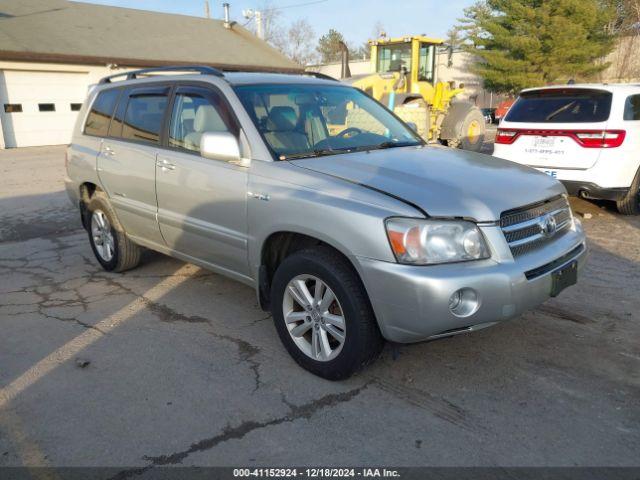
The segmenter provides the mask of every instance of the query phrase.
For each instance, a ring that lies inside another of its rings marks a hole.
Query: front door
[[[184,255],[204,261],[225,271],[245,276],[248,275],[246,203],[248,168],[226,161],[200,157],[200,138],[204,132],[231,132],[237,136],[239,132],[239,126],[229,106],[220,93],[213,88],[193,86],[179,86],[176,90],[172,107],[168,136],[168,147],[158,155],[156,165],[156,186],[158,210],[158,220],[163,238],[170,248]]]

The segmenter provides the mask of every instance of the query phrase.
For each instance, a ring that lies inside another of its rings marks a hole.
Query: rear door
[[[129,235],[162,245],[163,241],[156,218],[157,208],[155,186],[156,160],[160,146],[160,136],[168,102],[170,86],[148,86],[131,88],[123,91],[98,158],[98,170],[101,181],[106,188],[119,219]]]
[[[511,108],[500,126],[496,139],[496,156],[539,168],[576,169],[588,169],[596,163],[603,149],[618,146],[624,138],[624,133],[616,130],[608,131],[608,121],[610,116],[612,100],[612,93],[606,90],[589,88],[561,88],[534,90],[523,92]]]

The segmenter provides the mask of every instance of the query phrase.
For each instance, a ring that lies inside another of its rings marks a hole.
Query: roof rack
[[[158,72],[196,72],[205,75],[211,75],[219,77],[224,77],[224,73],[220,70],[213,67],[197,65],[186,65],[184,66],[170,66],[153,68],[143,69],[120,73],[102,78],[99,82],[101,84],[112,83],[113,79],[124,76],[126,76],[125,80],[131,80],[135,79],[140,75],[146,75]]]
[[[312,76],[321,79],[339,82],[340,81],[335,78],[330,76],[319,72],[306,71],[302,74],[305,75]]]

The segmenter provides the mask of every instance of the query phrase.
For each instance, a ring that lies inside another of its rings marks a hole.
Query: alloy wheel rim
[[[115,245],[110,223],[106,215],[100,210],[95,210],[92,215],[91,220],[91,233],[94,245],[97,252],[101,259],[107,262],[111,261],[115,252]]]
[[[346,324],[343,310],[335,294],[327,284],[316,276],[304,274],[295,277],[287,284],[282,305],[285,324],[292,339],[298,348],[306,355],[314,360],[325,362],[332,360],[340,354],[346,338]]]

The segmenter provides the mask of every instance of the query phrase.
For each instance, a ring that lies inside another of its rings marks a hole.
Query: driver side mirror
[[[237,161],[241,159],[240,148],[237,138],[231,132],[206,132],[202,134],[200,142],[200,152],[203,157],[217,160],[232,161]]]

